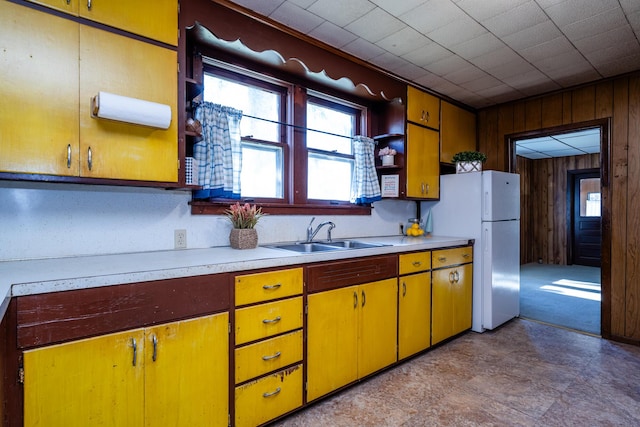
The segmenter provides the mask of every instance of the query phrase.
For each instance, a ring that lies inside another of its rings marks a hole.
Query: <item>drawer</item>
[[[431,268],[431,251],[425,251],[423,252],[412,253],[406,254],[401,254],[399,257],[399,274],[401,275],[410,274],[418,272],[430,270]]]
[[[460,248],[438,250],[432,252],[432,267],[433,269],[473,262],[473,250],[472,246],[468,246]]]
[[[290,368],[235,388],[235,426],[256,426],[289,412],[301,406],[303,393],[302,370],[302,364]]]
[[[239,306],[302,294],[303,290],[303,268],[291,269],[237,276],[235,278],[235,305]]]
[[[235,382],[240,383],[245,381],[279,369],[285,366],[291,365],[302,360],[303,356],[303,349],[302,331],[300,330],[295,332],[242,347],[235,350]]]
[[[302,297],[295,297],[289,299],[238,309],[235,312],[235,333],[236,345],[238,345],[294,330],[302,327],[303,319],[303,310]]]

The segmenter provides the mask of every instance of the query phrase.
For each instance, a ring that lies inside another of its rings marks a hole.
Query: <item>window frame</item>
[[[284,139],[277,145],[283,148],[283,199],[259,198],[241,198],[242,202],[255,203],[262,207],[264,212],[272,214],[356,215],[371,215],[371,206],[355,205],[347,201],[316,200],[307,198],[307,161],[309,151],[306,146],[306,115],[307,101],[310,97],[314,103],[348,111],[358,110],[359,114],[356,123],[356,135],[370,128],[372,107],[371,103],[351,95],[341,93],[289,76],[276,76],[266,71],[260,72],[236,63],[232,64],[208,57],[203,57],[203,74],[212,73],[220,77],[272,90],[275,86],[289,89],[281,103],[281,116],[286,124],[281,125],[280,135]],[[229,205],[238,199],[221,199],[212,200],[191,200],[193,214],[222,214]],[[273,142],[242,137],[247,142],[273,145]]]

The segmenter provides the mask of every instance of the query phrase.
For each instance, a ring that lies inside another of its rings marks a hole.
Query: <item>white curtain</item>
[[[381,192],[377,174],[376,172],[374,151],[375,143],[373,139],[365,136],[355,136],[353,139],[354,163],[354,170],[352,178],[351,193],[351,203],[362,205],[371,203],[381,199]]]
[[[242,111],[229,107],[209,102],[198,103],[194,113],[194,118],[202,124],[202,140],[194,144],[194,156],[195,162],[198,166],[198,177],[197,184],[203,188],[194,192],[194,198],[200,199],[211,198],[232,198],[239,199],[241,191],[240,180],[240,174],[242,166],[242,159],[240,129],[240,123],[242,116]]]

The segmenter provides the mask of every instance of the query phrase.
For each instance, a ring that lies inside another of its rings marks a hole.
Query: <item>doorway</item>
[[[508,135],[506,139],[510,171],[521,174],[521,291],[528,272],[542,268],[548,271],[557,272],[559,276],[545,278],[546,282],[535,288],[536,298],[548,298],[544,300],[521,302],[521,317],[526,304],[530,307],[556,307],[537,320],[599,335],[607,333],[609,325],[603,321],[610,284],[610,263],[602,261],[610,251],[610,234],[606,224],[610,224],[606,208],[608,187],[608,156],[609,120],[604,119],[524,133]],[[595,305],[597,310],[589,310],[594,321],[582,328],[578,325],[556,322],[562,315],[574,308],[583,315],[587,310],[580,306],[588,301],[591,306]],[[571,277],[573,270],[590,269],[592,273],[587,280],[582,277]],[[578,139],[590,135],[590,141],[582,145]],[[579,172],[588,172],[594,175],[581,177]],[[593,219],[595,209],[602,213]],[[581,211],[574,217],[574,206]],[[575,203],[573,196],[576,192],[579,199]],[[585,214],[588,199],[589,215]],[[595,323],[597,330],[592,329]]]

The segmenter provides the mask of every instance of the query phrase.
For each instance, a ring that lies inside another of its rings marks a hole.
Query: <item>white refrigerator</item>
[[[431,208],[433,231],[435,235],[475,238],[474,250],[472,330],[478,332],[495,328],[519,315],[520,269],[520,175],[496,171],[484,171],[441,176],[440,201],[433,204]]]

